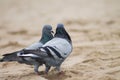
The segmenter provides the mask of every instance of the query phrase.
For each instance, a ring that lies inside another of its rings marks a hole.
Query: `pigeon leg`
[[[44,66],[46,66],[45,72],[47,75],[49,71],[51,67],[52,66],[46,65]]]
[[[56,66],[55,70],[56,69],[59,73],[60,71],[60,66]]]
[[[35,64],[37,65],[34,65],[34,70],[36,74],[40,75],[39,71],[38,70],[38,69],[40,65],[39,64]]]
[[[60,70],[60,66],[58,66],[55,68],[58,72],[58,75],[60,75],[64,74],[64,72]]]

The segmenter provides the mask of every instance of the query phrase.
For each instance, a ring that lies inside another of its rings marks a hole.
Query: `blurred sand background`
[[[38,41],[41,36],[41,30],[43,25],[46,24],[50,24],[52,25],[54,30],[55,30],[57,23],[64,23],[65,25],[66,30],[68,31],[71,36],[73,43],[74,49],[70,56],[67,58],[61,67],[65,74],[61,76],[57,76],[52,68],[48,75],[41,74],[40,76],[36,75],[33,70],[33,67],[28,65],[22,64],[20,64],[16,62],[10,62],[0,63],[0,80],[120,80],[120,0],[0,0],[0,56],[1,58],[3,54],[19,50],[37,41]],[[39,71],[43,71],[44,70],[44,66],[39,67]]]

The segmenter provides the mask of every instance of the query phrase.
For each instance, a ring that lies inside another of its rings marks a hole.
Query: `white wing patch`
[[[18,53],[17,56],[21,57],[19,56],[30,57],[40,57],[34,54],[22,54]]]
[[[24,49],[28,50],[33,49],[37,49],[43,45],[42,43],[38,42],[35,43]],[[18,51],[17,56],[24,56],[35,57],[39,57],[37,55],[33,54],[22,54],[19,52]]]

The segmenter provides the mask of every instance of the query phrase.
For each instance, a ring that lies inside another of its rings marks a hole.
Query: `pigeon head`
[[[42,32],[43,32],[43,33],[47,31],[50,32],[52,31],[52,26],[48,25],[44,25]]]
[[[58,24],[56,30],[55,37],[58,37],[63,38],[69,41],[70,43],[71,41],[71,39],[69,35],[65,29],[63,24]]]
[[[63,24],[59,24],[58,23],[57,28],[64,28],[64,25]]]
[[[53,34],[52,27],[51,25],[44,25],[42,32],[42,36],[40,40],[40,42],[42,42],[44,44],[53,38]]]

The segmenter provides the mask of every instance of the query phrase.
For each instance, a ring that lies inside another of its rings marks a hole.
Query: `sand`
[[[46,24],[50,24],[53,26],[53,30],[55,30],[57,23],[64,23],[65,25],[66,30],[68,31],[71,36],[73,42],[73,46],[74,48],[71,54],[64,62],[61,67],[61,68],[64,73],[64,74],[58,76],[52,67],[51,71],[46,75],[42,74],[44,70],[44,65],[39,68],[41,75],[36,75],[33,70],[33,66],[26,65],[24,64],[20,64],[16,62],[8,62],[0,63],[0,80],[120,80],[120,4],[119,6],[120,0],[0,0],[0,57],[1,59],[3,54],[19,50],[26,47],[31,44],[39,40],[41,36],[41,32],[42,26]]]

